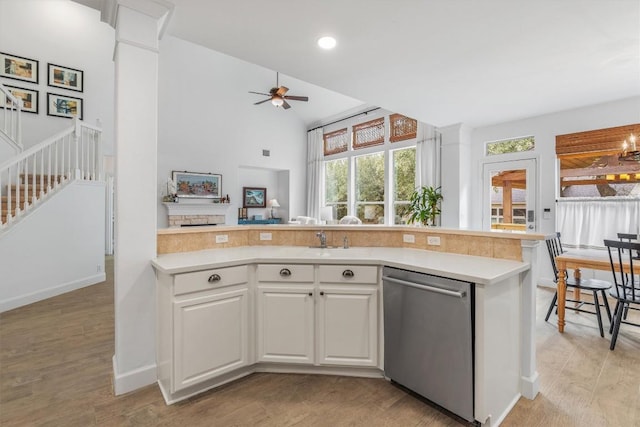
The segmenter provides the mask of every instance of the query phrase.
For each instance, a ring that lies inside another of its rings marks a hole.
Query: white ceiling
[[[358,100],[404,114],[438,126],[462,122],[475,127],[640,95],[640,1],[635,0],[348,0],[169,0],[176,5],[167,32],[172,35],[265,67],[296,78],[299,82],[287,82],[292,94],[310,95],[309,106],[299,102],[292,105],[308,124],[327,116],[327,106],[335,113],[358,105]],[[335,36],[339,43],[334,51],[322,51],[314,44],[319,36],[328,34]],[[306,86],[304,81],[336,93],[328,93]]]

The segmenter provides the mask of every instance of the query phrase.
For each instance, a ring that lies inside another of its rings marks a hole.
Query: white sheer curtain
[[[557,203],[557,229],[561,234],[563,245],[585,248],[604,248],[603,239],[612,239],[617,240],[617,233],[640,233],[640,198],[634,198],[561,198]]]
[[[416,187],[429,186],[438,187],[441,185],[440,180],[440,135],[433,126],[424,125],[423,137],[416,145]]]
[[[321,194],[322,183],[321,182],[323,162],[323,129],[319,128],[308,132],[307,151],[307,204],[306,215],[313,218],[320,218]]]

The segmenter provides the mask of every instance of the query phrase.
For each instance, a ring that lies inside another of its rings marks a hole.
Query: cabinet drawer
[[[174,295],[178,295],[193,292],[203,291],[238,284],[246,283],[248,280],[248,271],[247,266],[232,267],[208,270],[201,271],[190,273],[179,274],[175,276],[174,283]]]
[[[373,284],[378,284],[378,268],[375,266],[362,266],[340,265],[319,265],[319,283],[350,283]]]
[[[313,282],[314,278],[313,265],[301,265],[279,264],[259,264],[257,267],[257,277],[259,282]]]

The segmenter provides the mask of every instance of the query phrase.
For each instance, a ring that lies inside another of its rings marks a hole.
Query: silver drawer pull
[[[210,283],[215,283],[220,281],[221,280],[221,276],[217,274],[211,274],[213,275],[209,276],[208,281]]]
[[[351,270],[347,269],[342,272],[342,276],[346,278],[351,278],[355,276],[354,272]]]
[[[287,277],[291,276],[291,271],[289,269],[285,268],[284,268],[280,270],[279,274],[283,277]]]

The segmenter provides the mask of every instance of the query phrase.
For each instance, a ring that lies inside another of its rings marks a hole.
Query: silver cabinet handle
[[[217,274],[211,274],[213,275],[209,276],[208,281],[210,283],[215,283],[220,281],[221,280],[221,276]]]
[[[291,271],[289,269],[285,268],[284,268],[280,270],[279,274],[283,277],[287,277],[291,276]]]
[[[342,272],[342,276],[346,278],[351,278],[355,276],[354,272],[352,270],[348,269]]]

